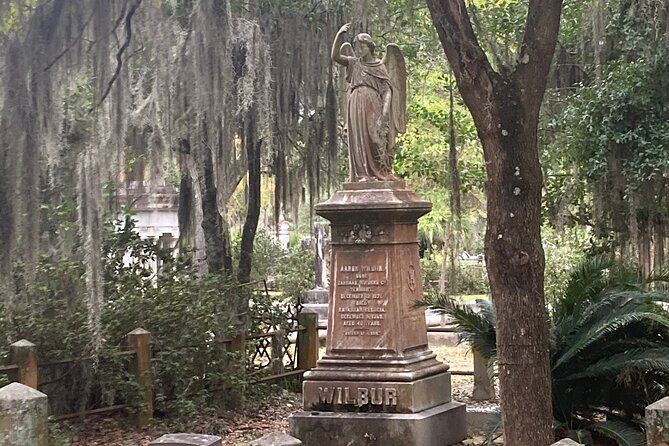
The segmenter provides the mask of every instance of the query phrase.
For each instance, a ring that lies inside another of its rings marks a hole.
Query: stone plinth
[[[187,433],[177,433],[175,434],[170,434],[164,435],[156,440],[152,441],[149,446],[157,445],[164,446],[222,446],[222,441],[221,437],[208,435]]]
[[[28,386],[15,382],[3,387],[0,391],[0,446],[48,446],[48,404],[46,395]]]
[[[465,405],[451,402],[449,366],[436,360],[435,354],[428,348],[424,309],[414,308],[414,303],[422,297],[422,284],[417,239],[417,219],[431,210],[431,203],[420,199],[401,182],[349,182],[329,200],[316,206],[316,213],[331,222],[331,271],[326,352],[315,368],[304,375],[304,412],[291,419],[293,432],[308,445],[336,444],[326,434],[329,428],[339,423],[347,424],[346,429],[366,429],[372,421],[378,432],[373,434],[388,439],[374,444],[395,445],[418,444],[424,446],[442,446],[463,440],[465,431]],[[388,437],[386,432],[402,430],[402,435]],[[347,441],[357,441],[353,431]],[[429,428],[439,435],[421,431]]]
[[[294,415],[289,419],[292,433],[303,441],[304,446],[366,446],[371,445],[394,446],[442,446],[454,444],[465,438],[466,432],[464,403],[451,402],[414,414],[364,413],[336,412],[302,412]]]
[[[647,442],[647,446],[669,446],[669,397],[666,397],[646,407],[645,412],[645,418]]]

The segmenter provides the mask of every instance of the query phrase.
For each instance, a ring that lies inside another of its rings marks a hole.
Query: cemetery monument
[[[465,438],[465,405],[451,400],[451,379],[448,366],[438,361],[428,347],[424,310],[412,307],[423,293],[417,239],[417,219],[431,211],[431,203],[421,199],[391,172],[392,156],[396,135],[406,130],[406,69],[401,51],[395,44],[388,45],[383,60],[374,57],[375,45],[369,34],[358,34],[351,45],[342,41],[349,28],[347,23],[337,32],[332,51],[332,60],[346,67],[347,103],[344,119],[349,151],[350,181],[327,201],[316,206],[316,213],[331,222],[331,250],[328,325],[325,355],[311,371],[304,374],[304,411],[290,418],[292,434],[309,446],[415,445],[440,446],[457,443]]]

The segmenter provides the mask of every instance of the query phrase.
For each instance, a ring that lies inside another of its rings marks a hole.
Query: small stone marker
[[[293,437],[283,432],[273,432],[251,442],[251,446],[302,446],[303,444],[300,440]]]
[[[222,437],[199,434],[187,433],[178,433],[176,434],[170,434],[164,435],[156,440],[152,441],[149,446],[155,445],[168,446],[222,446]]]
[[[474,350],[473,352],[474,366],[474,384],[472,398],[477,401],[481,401],[493,399],[495,395],[494,385],[488,373],[488,366],[487,361],[478,351]]]
[[[551,446],[585,446],[573,440],[568,438],[566,438],[552,444]]]
[[[647,443],[648,446],[669,446],[669,397],[666,397],[646,407],[645,412],[645,416]]]
[[[0,389],[0,446],[48,446],[48,404],[46,395],[32,388],[20,383],[14,382]]]

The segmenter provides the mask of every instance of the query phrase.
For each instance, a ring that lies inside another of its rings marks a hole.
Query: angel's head
[[[365,33],[360,33],[354,38],[353,43],[354,50],[357,56],[363,58],[368,55],[373,56],[374,54],[375,46],[374,42],[369,34]]]

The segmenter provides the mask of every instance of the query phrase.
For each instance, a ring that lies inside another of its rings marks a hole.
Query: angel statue
[[[343,43],[343,35],[350,29],[350,22],[340,28],[334,40],[332,50],[332,60],[346,67],[346,80],[348,84],[344,129],[347,135],[349,153],[350,181],[354,182],[371,181],[390,181],[398,179],[392,173],[393,150],[397,134],[406,132],[406,70],[404,58],[398,46],[394,44],[387,45],[383,61],[374,56],[375,45],[370,35],[365,33],[358,34],[353,41],[353,48],[349,42]]]

